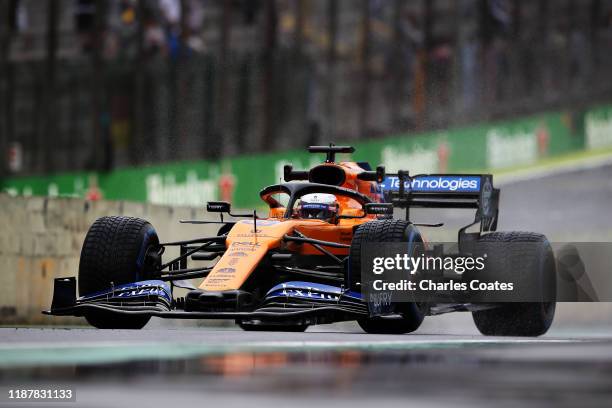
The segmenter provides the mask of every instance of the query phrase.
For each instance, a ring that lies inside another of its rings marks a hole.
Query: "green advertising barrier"
[[[584,127],[585,147],[590,150],[602,148],[607,148],[612,146],[612,108],[609,106],[600,106],[588,111],[584,116]]]
[[[370,162],[373,166],[384,164],[390,173],[405,168],[412,173],[461,172],[493,172],[504,169],[533,165],[544,159],[582,150],[612,146],[612,106],[598,106],[581,113],[559,112],[537,115],[521,119],[420,134],[404,134],[376,140],[353,142],[357,152],[351,157],[345,155],[338,158]],[[208,200],[231,200],[236,207],[244,208],[261,205],[257,195],[262,187],[281,181],[284,165],[290,163],[297,169],[307,169],[323,160],[323,156],[310,154],[303,150],[293,150],[285,152],[229,158],[218,162],[194,161],[135,168],[120,169],[107,173],[77,173],[38,177],[18,177],[6,179],[0,182],[1,189],[11,194],[85,197],[135,201],[174,205],[201,206]]]

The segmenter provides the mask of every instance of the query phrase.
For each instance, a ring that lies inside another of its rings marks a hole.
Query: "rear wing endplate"
[[[406,171],[400,171],[396,174],[386,174],[385,180],[380,185],[387,201],[392,203],[394,207],[406,209],[406,218],[409,218],[409,209],[417,207],[430,208],[439,208],[476,209],[475,219],[473,224],[481,223],[481,232],[493,231],[497,228],[498,208],[500,190],[493,187],[493,177],[489,174],[484,175],[464,174],[423,174],[412,176]]]

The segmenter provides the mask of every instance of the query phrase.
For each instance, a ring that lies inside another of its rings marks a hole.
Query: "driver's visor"
[[[300,218],[311,219],[319,219],[324,220],[331,219],[334,215],[336,206],[334,205],[315,203],[304,203],[299,206],[298,210]]]

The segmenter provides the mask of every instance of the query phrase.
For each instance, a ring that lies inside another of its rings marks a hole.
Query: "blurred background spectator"
[[[460,0],[106,0],[0,0],[0,147],[4,153],[19,144],[23,162],[19,175],[88,169],[107,170],[120,166],[223,156],[290,148],[326,141],[370,138],[510,117],[567,106],[576,106],[611,97],[612,82],[607,79],[612,69],[612,0]],[[0,175],[12,172],[5,164]]]

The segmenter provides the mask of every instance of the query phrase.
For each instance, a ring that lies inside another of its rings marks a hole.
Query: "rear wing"
[[[455,174],[423,174],[412,176],[406,171],[400,171],[396,174],[386,174],[384,181],[380,185],[383,191],[386,201],[392,203],[394,207],[406,209],[406,219],[409,219],[409,209],[414,207],[439,208],[476,209],[475,219],[473,225],[480,223],[480,232],[493,231],[497,228],[499,195],[501,190],[493,187],[493,175]]]

